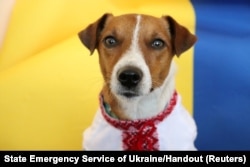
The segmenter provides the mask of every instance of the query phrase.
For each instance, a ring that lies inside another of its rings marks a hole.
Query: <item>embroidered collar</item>
[[[165,119],[173,110],[177,102],[177,92],[175,91],[168,105],[161,113],[154,117],[148,119],[128,120],[120,120],[118,119],[114,116],[112,116],[112,112],[110,106],[104,103],[103,100],[102,96],[100,96],[100,100],[101,112],[106,121],[110,124],[116,128],[120,129],[122,132],[122,139],[123,149],[126,150],[141,150],[154,151],[159,150],[159,146],[157,129],[156,124],[157,124]]]
[[[106,121],[110,124],[116,128],[120,129],[122,132],[122,141],[124,150],[159,150],[159,146],[157,129],[156,125],[160,122],[164,120],[173,110],[177,102],[177,92],[175,91],[169,103],[165,109],[159,114],[158,115],[148,119],[128,120],[120,120],[115,117],[117,116],[113,116],[111,111],[110,106],[104,103],[103,100],[102,96],[100,96],[100,100],[101,112]]]
[[[119,127],[123,129],[122,127],[123,125],[121,124],[141,124],[145,122],[152,121],[154,121],[153,122],[157,120],[161,121],[171,113],[176,104],[177,100],[177,92],[175,91],[172,96],[172,97],[169,102],[169,103],[163,111],[156,116],[147,119],[129,120],[119,120],[115,114],[111,111],[111,107],[106,103],[103,100],[103,98],[100,94],[99,103],[100,101],[101,110],[102,114],[107,121],[116,127],[119,128]],[[114,123],[115,122],[117,123]]]

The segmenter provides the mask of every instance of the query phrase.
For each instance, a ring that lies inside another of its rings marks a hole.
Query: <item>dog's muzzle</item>
[[[138,96],[137,90],[136,88],[139,84],[142,79],[143,75],[142,71],[139,69],[138,68],[129,66],[130,67],[125,67],[119,70],[117,74],[117,78],[119,82],[123,88],[122,95],[129,97]]]

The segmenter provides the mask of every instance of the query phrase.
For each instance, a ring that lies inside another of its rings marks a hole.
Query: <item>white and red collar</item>
[[[156,125],[160,122],[167,118],[167,117],[173,110],[177,102],[177,92],[175,91],[172,96],[171,100],[170,101],[164,110],[159,114],[158,115],[148,119],[130,120],[121,120],[111,117],[106,111],[103,100],[102,96],[100,96],[100,100],[101,112],[106,121],[111,125],[116,128],[121,130],[122,132],[122,138],[123,146],[124,150],[159,150],[159,146],[157,129]]]

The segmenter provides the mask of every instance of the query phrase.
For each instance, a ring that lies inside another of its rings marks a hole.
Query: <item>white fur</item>
[[[169,72],[168,76],[165,80],[161,87],[157,88],[151,92],[150,91],[152,85],[152,81],[150,71],[145,61],[142,53],[140,49],[138,41],[139,37],[140,25],[141,16],[138,14],[136,24],[134,30],[131,45],[114,67],[111,78],[111,91],[116,97],[124,113],[131,119],[142,119],[151,117],[156,115],[162,111],[165,107],[172,96],[175,86],[174,80],[174,76],[176,69],[176,65],[172,62]],[[138,86],[139,86],[139,92],[140,96],[129,98],[125,97],[121,95],[117,94],[122,89],[120,84],[117,78],[117,74],[118,70],[124,67],[129,66],[127,65],[136,67],[140,69],[143,73],[143,77],[141,81]]]

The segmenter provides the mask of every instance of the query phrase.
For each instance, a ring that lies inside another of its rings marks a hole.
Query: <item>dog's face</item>
[[[79,36],[84,45],[89,49],[92,54],[95,49],[98,49],[100,66],[107,88],[117,97],[131,99],[134,97],[143,96],[151,92],[162,85],[169,72],[171,62],[174,55],[178,56],[183,52],[190,48],[196,41],[196,37],[190,33],[187,29],[180,25],[173,19],[169,16],[164,16],[160,18],[144,15],[136,15],[132,14],[119,16],[115,17],[111,14],[105,14],[98,20],[79,33]]]

